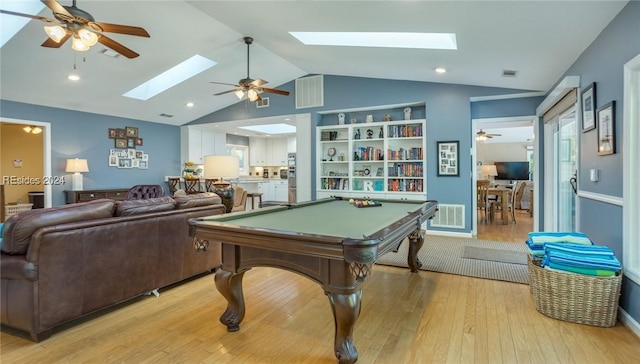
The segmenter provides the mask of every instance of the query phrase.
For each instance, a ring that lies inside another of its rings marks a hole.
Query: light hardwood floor
[[[145,296],[110,311],[67,326],[42,343],[36,343],[2,332],[0,339],[0,363],[18,363],[335,363],[332,345],[334,331],[332,315],[328,300],[318,285],[302,276],[272,268],[254,268],[245,275],[244,286],[247,314],[239,332],[230,333],[217,321],[227,304],[215,289],[212,274],[161,291],[161,297]],[[600,328],[554,320],[537,312],[527,285],[422,271],[415,275],[405,269],[377,265],[364,289],[362,311],[354,332],[354,340],[359,352],[359,363],[629,363],[640,359],[640,339],[619,323],[614,328]],[[508,225],[497,236],[483,235],[485,239],[498,240],[511,234],[521,240],[519,227],[512,231]]]

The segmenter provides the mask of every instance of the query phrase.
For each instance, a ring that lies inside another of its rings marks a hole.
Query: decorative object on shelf
[[[363,168],[363,175],[365,176],[369,176],[371,173],[371,166],[369,165],[364,165]]]
[[[230,182],[224,180],[224,178],[239,178],[239,159],[237,156],[229,155],[209,155],[204,157],[204,172],[205,178],[219,178],[219,181],[214,182],[214,191],[221,199],[226,208],[226,212],[228,213],[232,211],[234,203],[234,190],[231,186]]]
[[[366,131],[367,139],[372,139],[374,133],[372,129],[369,129]]]
[[[339,113],[338,116],[338,123],[341,125],[345,124],[345,114],[343,113]]]
[[[443,141],[441,142],[437,142],[438,167],[437,176],[459,176],[459,141]]]
[[[585,88],[585,89],[581,91],[582,111],[582,131],[584,132],[595,129],[596,117],[596,83],[592,83]]]
[[[344,161],[345,160],[345,156],[344,153],[340,153],[338,157],[339,162],[340,161]]]
[[[390,114],[385,114],[383,118],[383,121],[392,121],[392,118]]]
[[[612,101],[597,109],[597,113],[598,145],[598,155],[609,155],[615,153],[615,101]]]
[[[333,161],[332,157],[336,155],[336,149],[335,147],[331,147],[327,149],[327,154],[329,157],[330,158],[329,161]]]
[[[351,124],[355,124],[357,123],[357,119],[355,118],[351,118],[350,121]]]
[[[87,160],[83,159],[76,158],[74,159],[67,159],[66,164],[65,172],[69,173],[73,173],[72,180],[72,190],[76,191],[79,190],[83,190],[83,177],[81,173],[89,172]]]
[[[372,114],[368,114],[365,119],[365,123],[373,123],[373,116]]]
[[[183,171],[183,177],[186,179],[194,179],[198,177],[194,175],[195,171],[195,163],[192,161],[185,161]]]
[[[379,136],[378,136],[381,140],[384,136],[384,130],[382,126],[381,125],[379,132]]]
[[[403,109],[404,115],[404,120],[411,120],[411,113],[412,111],[410,107],[406,107]]]
[[[361,135],[360,129],[356,129],[355,133],[354,134],[354,139],[360,139]]]

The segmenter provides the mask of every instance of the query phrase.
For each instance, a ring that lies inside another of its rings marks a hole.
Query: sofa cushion
[[[160,197],[137,200],[132,200],[116,201],[116,209],[115,216],[125,216],[138,215],[148,213],[174,210],[176,207],[176,202],[170,197],[166,196],[164,197]]]
[[[4,223],[3,230],[3,238],[2,251],[8,254],[26,254],[31,237],[39,228],[67,223],[113,217],[115,202],[109,199],[100,199],[84,203],[72,204],[42,209],[38,209],[22,212],[12,216]]]
[[[221,198],[216,194],[212,192],[206,192],[204,193],[191,194],[183,196],[175,196],[172,198],[176,201],[178,209],[183,209],[202,206],[212,205],[217,204],[221,204]]]

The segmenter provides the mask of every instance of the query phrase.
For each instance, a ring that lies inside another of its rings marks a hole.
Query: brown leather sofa
[[[215,193],[204,193],[187,196],[150,198],[140,200],[118,201],[103,199],[89,202],[28,211],[13,216],[4,223],[0,258],[1,294],[1,325],[28,333],[33,341],[39,341],[48,338],[54,328],[75,319],[216,268],[220,265],[220,247],[214,245],[205,252],[196,252],[188,233],[188,219],[224,213],[225,207]]]

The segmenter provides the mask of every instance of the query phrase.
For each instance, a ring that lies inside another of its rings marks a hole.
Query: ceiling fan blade
[[[277,89],[265,88],[261,88],[259,89],[263,92],[277,94],[287,96],[291,93],[290,92],[282,90]]]
[[[220,82],[210,81],[210,83],[215,84],[227,85],[236,87],[240,87],[241,86],[236,84],[226,83]]]
[[[269,82],[262,79],[257,79],[250,82],[249,85],[256,87],[260,87],[260,86],[268,83]]]
[[[27,14],[19,13],[11,11],[5,10],[1,10],[0,8],[0,13],[17,16],[26,17],[31,18],[36,20],[40,20],[44,22],[55,22],[55,20],[53,19],[48,18],[40,16]]]
[[[59,14],[63,17],[61,18],[70,19],[74,19],[73,15],[68,12],[67,9],[54,0],[41,0],[47,7],[53,11],[54,15]]]
[[[56,42],[50,38],[48,38],[40,45],[43,47],[55,48],[59,48],[72,36],[71,32],[67,31],[67,34],[59,41],[61,42]]]
[[[123,25],[106,23],[100,22],[90,22],[89,25],[92,29],[99,31],[106,32],[122,34],[144,37],[151,37],[146,30],[140,27]]]
[[[214,94],[216,96],[225,94],[237,91],[237,89],[231,89],[233,90],[229,90],[221,92]]]
[[[106,36],[102,34],[100,34],[97,41],[106,46],[128,58],[135,58],[139,56],[139,54],[121,44]]]

